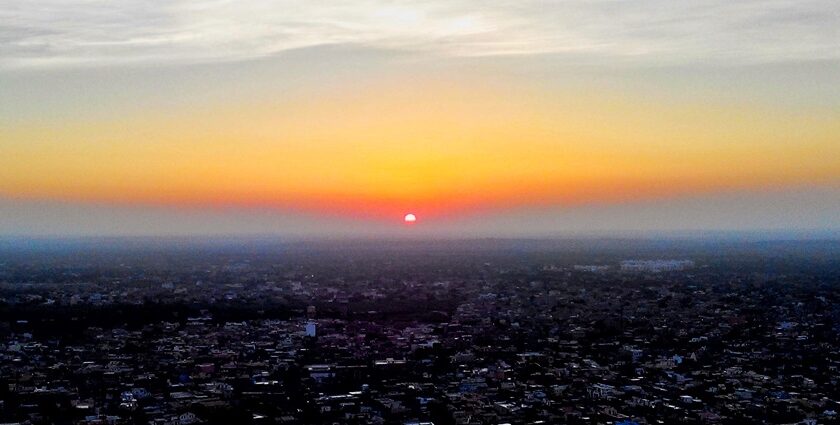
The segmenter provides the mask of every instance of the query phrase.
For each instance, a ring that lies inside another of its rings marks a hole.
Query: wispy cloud
[[[594,58],[653,64],[706,62],[743,63],[840,59],[840,4],[835,0],[698,0],[690,1],[668,0],[626,1],[609,0],[495,1],[435,0],[425,2],[360,0],[331,2],[242,0],[5,0],[0,7],[0,67],[50,67],[129,63],[158,63],[243,60],[273,55],[287,50],[330,44],[343,44],[451,56],[563,54],[588,55]]]

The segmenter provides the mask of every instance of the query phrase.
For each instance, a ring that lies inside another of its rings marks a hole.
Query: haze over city
[[[0,425],[840,425],[840,3],[836,0],[332,0],[0,0]]]

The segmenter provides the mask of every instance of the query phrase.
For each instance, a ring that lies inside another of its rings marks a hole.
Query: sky
[[[840,4],[835,1],[616,1],[307,1],[7,0],[0,4],[0,234],[45,236],[274,234],[304,237],[384,236],[491,237],[653,234],[676,232],[837,232],[840,228]],[[402,223],[406,212],[418,215],[413,226]]]

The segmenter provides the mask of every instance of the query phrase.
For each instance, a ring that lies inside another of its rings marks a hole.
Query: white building
[[[694,261],[690,260],[625,260],[620,263],[621,271],[644,272],[651,272],[656,273],[668,271],[679,271],[694,267]]]

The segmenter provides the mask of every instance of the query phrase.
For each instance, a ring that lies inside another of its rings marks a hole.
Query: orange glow
[[[413,80],[376,83],[366,86],[266,101],[207,105],[186,111],[147,111],[139,115],[79,122],[20,123],[0,129],[4,153],[0,158],[0,192],[8,196],[110,202],[179,205],[264,206],[348,216],[392,219],[410,209],[425,218],[528,205],[618,202],[728,189],[756,189],[840,181],[839,120],[829,111],[779,110],[759,105],[636,103],[618,95],[556,90],[552,92],[512,85]]]

